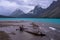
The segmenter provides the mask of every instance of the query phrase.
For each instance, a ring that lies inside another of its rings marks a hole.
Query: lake
[[[45,26],[44,29],[48,30],[49,30],[51,31],[49,31],[45,34],[47,35],[43,37],[39,36],[35,36],[26,32],[20,32],[19,30],[15,31],[17,30],[15,29],[19,29],[19,26],[10,26],[6,27],[0,27],[0,31],[4,31],[5,32],[9,35],[11,40],[60,40],[59,36],[60,38],[60,27],[56,26],[57,27],[53,26],[52,27],[57,29],[55,30],[51,30],[51,29],[51,27],[49,26]],[[56,24],[60,24],[60,19],[49,19],[37,18],[0,18],[0,21],[12,21],[13,20],[18,21],[22,20],[27,21],[37,22],[50,23],[54,23],[51,25]],[[43,30],[42,28],[41,30]],[[25,24],[26,24],[26,23],[25,22]],[[41,26],[41,25],[40,24],[40,26]],[[43,26],[42,25],[42,27],[43,27]],[[49,29],[47,29],[47,28],[48,28]],[[45,31],[46,30],[44,30],[44,31]],[[56,34],[57,34],[57,35],[56,36]]]
[[[51,19],[45,18],[0,18],[0,21],[8,21],[12,20],[10,21],[15,20],[17,21],[22,20],[27,21],[38,22],[49,23],[51,23],[60,24],[60,19],[55,19],[49,18]]]

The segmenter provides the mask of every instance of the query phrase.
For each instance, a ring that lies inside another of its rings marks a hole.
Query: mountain
[[[18,9],[14,11],[10,16],[15,17],[19,17],[24,14],[25,14],[22,10]]]
[[[45,9],[42,8],[37,5],[38,6],[35,6],[33,13],[35,18],[36,17],[40,17],[38,16],[45,12]]]
[[[46,10],[45,12],[38,16],[41,17],[42,17],[46,18],[44,17],[49,18],[56,18],[60,17],[60,0],[59,0],[56,2],[54,1]]]
[[[50,18],[51,17],[52,18],[57,17],[55,18],[60,17],[60,8],[58,7],[56,7],[56,8],[50,11],[50,10],[46,12],[42,15],[39,17],[46,17]]]
[[[28,15],[25,17],[36,18],[37,18],[39,14],[43,13],[43,11],[46,11],[40,7],[36,6],[35,7],[35,8],[27,13],[26,15]]]
[[[44,12],[45,10],[37,5],[37,7],[36,5],[33,12],[35,13],[33,14],[40,14]]]
[[[33,12],[32,9],[29,13],[25,14],[22,10],[18,9],[16,10],[10,15],[11,17],[20,18],[28,18],[33,16],[32,13]]]
[[[42,18],[41,17],[43,18],[48,17],[46,18],[50,17],[60,17],[58,16],[60,8],[59,7],[60,2],[59,1],[55,2],[55,1],[46,9],[44,9],[38,6],[39,5],[35,6],[35,7],[33,11],[33,12],[32,16],[33,15],[32,17]],[[55,12],[52,12],[53,11]],[[31,13],[30,14],[31,16]],[[54,15],[55,14],[57,15]],[[52,15],[53,15],[54,16],[52,16]]]
[[[0,18],[15,18],[13,17],[7,16],[1,15],[0,14]]]
[[[57,18],[60,17],[60,0],[57,1],[56,3],[55,1],[46,9],[44,9],[38,6],[39,5],[35,6],[35,8],[26,14],[21,10],[19,9],[15,10],[10,16],[14,17],[23,18],[55,18],[53,17]]]

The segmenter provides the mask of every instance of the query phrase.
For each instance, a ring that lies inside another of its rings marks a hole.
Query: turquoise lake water
[[[40,22],[49,23],[53,23],[60,24],[60,19],[50,19],[52,18],[49,19],[45,18],[47,19],[43,18],[0,18],[0,21],[5,21],[9,20],[7,21],[12,20],[22,20],[35,22]]]

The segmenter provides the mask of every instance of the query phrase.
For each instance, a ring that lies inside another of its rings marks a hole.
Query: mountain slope
[[[50,7],[45,10],[48,10],[43,13],[41,13],[43,14],[38,17],[44,17],[51,18],[49,17],[54,18],[55,17],[56,18],[60,17],[60,1],[56,1],[58,2],[53,2],[50,6]]]
[[[44,9],[38,6],[38,5],[32,10],[28,13],[26,14],[21,10],[19,9],[14,11],[10,16],[14,17],[25,18],[42,18],[40,17],[45,18],[55,18],[53,17],[57,18],[60,17],[60,0],[57,1],[56,3],[55,1],[46,9]]]
[[[10,16],[15,17],[19,17],[23,14],[25,14],[22,10],[18,9],[14,11]]]
[[[15,17],[6,16],[0,15],[0,18],[13,18]]]

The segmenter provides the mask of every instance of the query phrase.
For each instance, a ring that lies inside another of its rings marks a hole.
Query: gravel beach
[[[60,40],[60,24],[56,24],[48,23],[42,23],[38,22],[40,23],[36,22],[26,21],[0,21],[0,31],[4,31],[5,32],[9,35],[10,39],[11,40]],[[33,28],[31,24],[32,23],[33,23],[39,26],[40,31],[46,35],[46,36],[43,37],[39,36],[35,36],[26,32],[25,31],[21,32],[19,30],[16,31],[17,28],[18,30],[20,26],[23,25],[24,25],[24,28],[28,28],[28,30],[31,28]]]

